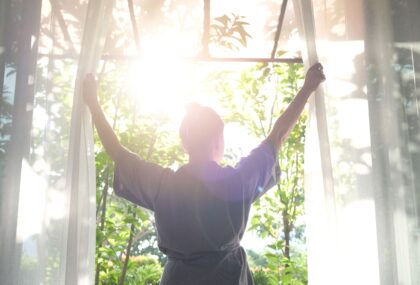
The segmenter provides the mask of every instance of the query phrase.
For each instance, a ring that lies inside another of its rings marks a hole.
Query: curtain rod
[[[173,58],[178,59],[182,61],[191,62],[254,62],[269,63],[273,62],[282,63],[303,63],[302,57],[288,58],[270,58],[248,57],[202,57],[199,56],[195,57],[187,57]],[[113,55],[103,55],[102,58],[104,60],[119,60],[123,61],[134,60],[139,58],[135,56]]]
[[[172,57],[177,60],[188,62],[243,62],[268,63],[295,63],[302,64],[303,62],[302,57],[280,58],[271,58],[249,57],[202,57],[199,56],[195,57],[178,57],[180,58]],[[101,56],[102,60],[130,61],[133,60],[140,59],[142,58],[138,56],[128,55],[115,55],[105,54]],[[39,53],[38,56],[41,57],[51,57],[55,59],[71,59],[75,60],[78,59],[78,55],[72,54],[47,54]],[[167,59],[164,56],[163,59]]]

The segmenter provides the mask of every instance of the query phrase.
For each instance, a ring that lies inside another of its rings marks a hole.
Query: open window
[[[257,64],[303,63],[306,67],[319,60],[323,62],[328,80],[310,102],[305,147],[305,187],[309,282],[315,284],[420,284],[420,139],[420,92],[418,88],[420,63],[420,5],[417,0],[395,1],[342,0],[214,1],[30,0],[6,0],[0,2],[0,267],[1,284],[91,284],[95,278],[95,236],[96,218],[95,199],[107,199],[95,196],[95,172],[92,123],[80,96],[80,82],[87,72],[106,74],[108,68],[118,66],[114,75],[129,74],[136,85],[122,79],[119,83],[129,91],[141,86],[139,99],[131,107],[133,112],[154,111],[161,107],[176,118],[184,102],[165,96],[176,89],[179,94],[199,94],[212,98],[216,90],[202,84],[203,75],[210,70],[235,70]],[[230,80],[228,72],[214,80]],[[186,76],[191,79],[187,84],[181,83]],[[113,86],[101,86],[111,92]],[[154,100],[146,99],[154,91]],[[118,108],[110,109],[118,116]],[[159,79],[150,81],[151,74]],[[195,99],[187,96],[182,100]]]

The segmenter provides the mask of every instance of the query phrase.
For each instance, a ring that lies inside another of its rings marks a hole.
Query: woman
[[[325,78],[321,64],[317,63],[308,70],[303,86],[286,110],[278,119],[268,137],[246,157],[241,159],[235,167],[222,167],[217,164],[223,156],[224,149],[223,122],[213,109],[196,104],[191,104],[180,128],[180,135],[183,146],[189,156],[189,162],[176,171],[145,161],[122,146],[107,121],[97,99],[96,83],[92,76],[88,76],[84,83],[83,91],[85,100],[92,114],[93,120],[101,140],[108,154],[116,163],[114,182],[114,190],[116,194],[138,205],[153,211],[155,216],[159,248],[168,258],[161,281],[161,285],[220,285],[253,284],[244,249],[239,244],[245,230],[251,204],[277,182],[279,172],[276,162],[277,152],[296,123],[310,95]]]

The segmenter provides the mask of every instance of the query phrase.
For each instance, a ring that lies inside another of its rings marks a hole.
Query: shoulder
[[[179,168],[175,173],[175,175],[180,176],[192,176],[197,178],[204,182],[213,182],[225,180],[230,178],[236,174],[236,170],[230,166],[221,166],[214,162],[205,162],[207,163],[197,165],[191,164],[187,164]]]

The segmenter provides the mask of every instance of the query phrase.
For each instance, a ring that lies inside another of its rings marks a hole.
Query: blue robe
[[[248,266],[244,249],[240,245],[240,241],[245,231],[251,204],[269,189],[277,183],[280,173],[276,159],[276,152],[268,142],[263,142],[246,157],[242,158],[235,167],[222,167],[212,161],[195,164],[190,162],[176,171],[145,161],[136,155],[124,149],[117,157],[114,181],[114,190],[116,194],[142,207],[153,210],[155,217],[159,248],[168,258],[160,285],[238,285],[254,285]]]

